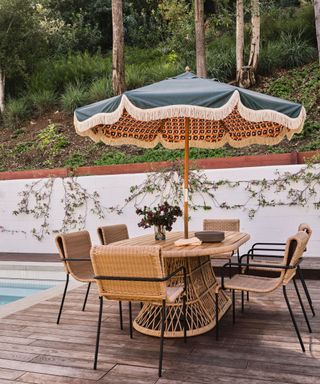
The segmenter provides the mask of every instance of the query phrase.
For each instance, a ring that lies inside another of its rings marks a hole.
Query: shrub
[[[33,108],[40,114],[41,114],[46,111],[53,107],[56,103],[57,101],[56,94],[51,90],[42,90],[36,93],[33,93],[29,96],[32,103]]]
[[[315,56],[315,50],[309,43],[301,39],[301,34],[296,36],[289,34],[281,34],[281,35],[279,40],[271,41],[262,47],[261,52],[259,66],[259,74],[266,75],[271,73],[276,69],[285,68],[289,69],[297,66],[301,66],[311,61]]]
[[[88,95],[85,90],[84,86],[81,84],[77,83],[75,84],[69,84],[66,89],[66,90],[63,95],[62,93],[61,100],[61,105],[63,109],[64,110],[68,112],[73,112],[75,108],[76,108],[88,102]]]
[[[35,148],[46,152],[47,157],[52,157],[58,155],[61,151],[61,150],[69,145],[69,141],[64,135],[63,133],[59,132],[59,127],[54,124],[50,124],[40,132],[37,136]]]
[[[64,165],[68,167],[75,168],[79,167],[84,166],[86,165],[86,161],[85,157],[82,153],[78,152],[75,152],[68,157]]]
[[[88,92],[88,98],[90,102],[93,102],[105,99],[111,97],[113,93],[112,88],[112,80],[108,77],[104,77],[99,79],[92,82]]]
[[[84,84],[90,84],[94,79],[105,76],[106,73],[111,73],[111,56],[104,57],[99,53],[92,55],[86,53],[70,54],[66,56],[60,56],[53,58],[40,61],[29,81],[28,87],[30,92],[34,92],[37,93],[44,90],[49,90],[60,93],[64,91],[69,84],[78,82]]]
[[[3,119],[5,126],[14,129],[18,128],[20,124],[30,116],[31,109],[30,108],[30,102],[25,98],[21,98],[19,99],[13,99],[8,101],[5,108],[3,115]]]

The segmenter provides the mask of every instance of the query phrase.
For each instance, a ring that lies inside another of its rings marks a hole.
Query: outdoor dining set
[[[143,334],[160,338],[159,376],[161,376],[164,338],[183,338],[186,343],[188,337],[203,334],[215,328],[215,339],[219,339],[220,321],[231,306],[232,318],[235,323],[236,292],[241,292],[241,310],[244,310],[245,300],[250,300],[250,294],[267,294],[281,288],[291,319],[303,353],[305,348],[287,293],[287,286],[292,280],[309,333],[312,331],[305,306],[296,281],[297,276],[300,280],[312,314],[315,315],[313,304],[300,267],[312,230],[307,224],[300,224],[297,233],[289,237],[285,243],[255,243],[247,253],[240,255],[239,248],[250,239],[250,235],[240,231],[240,223],[238,219],[208,219],[203,222],[203,233],[215,231],[220,231],[225,236],[222,241],[207,241],[176,246],[184,235],[180,232],[168,233],[166,240],[155,240],[154,235],[144,235],[130,239],[126,224],[110,225],[98,228],[98,234],[102,245],[92,245],[89,233],[85,231],[61,234],[56,237],[56,243],[66,271],[66,281],[57,321],[58,325],[61,321],[61,317],[68,287],[70,274],[74,279],[88,284],[82,309],[84,312],[92,282],[97,284],[99,300],[99,309],[93,369],[97,369],[102,318],[104,299],[119,301],[120,328],[123,330],[122,301],[129,301],[129,321],[130,337],[133,338],[133,328]],[[221,280],[217,279],[212,264],[217,259],[228,260],[221,269]],[[133,321],[131,302],[138,302],[141,306],[139,313]],[[195,234],[190,232],[191,237]]]

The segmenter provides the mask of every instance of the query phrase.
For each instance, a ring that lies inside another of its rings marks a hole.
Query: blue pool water
[[[7,304],[41,291],[45,290],[54,286],[54,284],[45,282],[33,281],[21,281],[23,282],[15,281],[0,281],[0,306]]]

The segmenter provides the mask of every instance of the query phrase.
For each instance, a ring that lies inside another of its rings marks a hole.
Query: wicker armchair
[[[257,264],[268,264],[281,265],[282,261],[281,260],[283,256],[278,253],[283,252],[285,247],[285,243],[276,243],[264,242],[260,242],[254,244],[248,252],[249,255],[251,255],[250,258]],[[309,306],[314,317],[315,313],[312,300],[301,269],[299,263],[297,266],[297,273],[300,280],[306,296],[308,301]],[[312,234],[312,230],[308,224],[302,223],[298,226],[298,231],[304,231],[308,236],[308,242]],[[263,268],[259,268],[259,270],[263,270]],[[271,270],[265,268],[264,270]]]
[[[162,370],[163,344],[166,313],[166,303],[173,303],[179,296],[183,294],[183,309],[184,339],[186,342],[186,272],[184,267],[180,267],[174,272],[165,277],[159,246],[111,246],[97,246],[92,248],[91,257],[96,280],[99,292],[100,304],[95,353],[94,362],[94,369],[97,369],[101,323],[103,308],[103,298],[113,300],[142,301],[146,302],[159,303],[160,311],[159,330],[160,328],[160,335],[159,378],[161,376]],[[168,287],[166,282],[179,273],[183,273],[184,279],[184,286],[177,285]],[[132,334],[132,320],[130,311],[130,326]]]
[[[244,269],[241,274],[236,274],[230,279],[225,280],[224,273],[222,276],[221,289],[230,289],[232,293],[233,322],[235,322],[235,291],[241,291],[242,295],[242,308],[243,306],[243,291],[261,294],[266,294],[272,292],[281,287],[282,287],[285,300],[303,353],[305,348],[287,295],[286,288],[289,283],[292,279],[302,311],[310,333],[312,332],[311,328],[297,285],[295,280],[295,276],[297,272],[297,268],[302,259],[305,248],[309,238],[305,231],[300,231],[288,239],[286,243],[284,253],[281,261],[278,265],[270,264],[256,264],[254,260],[248,263],[242,263],[242,258],[246,258],[247,254],[241,256],[239,264],[235,263],[232,264]],[[279,276],[275,277],[266,277],[244,274],[250,268],[263,269],[267,268],[271,270],[278,271]],[[219,321],[216,315],[216,336],[218,339],[219,329]],[[216,306],[218,306],[218,300],[216,300]],[[225,268],[230,264],[226,263]]]
[[[115,242],[128,239],[129,237],[127,226],[124,224],[116,224],[118,225],[114,225],[99,227],[98,226],[97,231],[100,241],[102,245],[108,245]],[[122,331],[123,329],[123,324],[122,307],[122,303],[123,302],[119,301],[119,305],[120,327]],[[131,312],[131,307],[129,303],[129,312]]]
[[[67,291],[69,280],[69,274],[75,279],[81,282],[88,283],[87,291],[85,297],[82,309],[83,312],[85,309],[88,296],[91,284],[94,280],[94,274],[90,257],[91,241],[89,233],[86,231],[81,231],[77,232],[65,234],[60,234],[56,237],[55,242],[59,252],[60,257],[64,264],[64,268],[66,273],[66,280],[57,320],[57,324],[59,324]]]

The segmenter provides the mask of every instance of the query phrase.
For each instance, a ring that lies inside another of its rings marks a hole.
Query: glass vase
[[[165,226],[161,225],[156,225],[154,226],[155,236],[155,240],[164,240],[166,239],[166,235]]]

